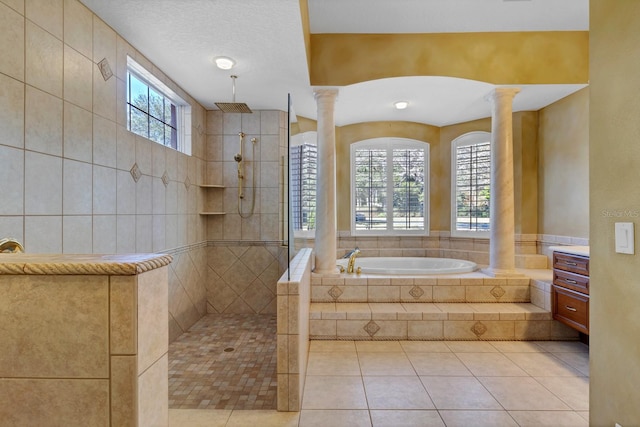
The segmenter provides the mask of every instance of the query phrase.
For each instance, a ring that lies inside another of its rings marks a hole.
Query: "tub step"
[[[315,302],[310,305],[310,339],[315,340],[556,340],[577,339],[577,332],[553,320],[550,312],[530,303],[321,303]]]

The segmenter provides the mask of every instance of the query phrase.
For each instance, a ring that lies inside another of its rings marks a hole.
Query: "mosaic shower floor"
[[[173,409],[211,409],[244,410],[275,409],[277,393],[276,370],[277,365],[276,352],[276,315],[238,314],[229,315],[219,314],[208,314],[169,346],[169,407]]]

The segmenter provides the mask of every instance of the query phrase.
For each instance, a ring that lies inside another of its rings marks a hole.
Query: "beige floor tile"
[[[231,415],[227,424],[226,427],[253,427],[257,426],[264,427],[297,427],[299,422],[299,413],[291,412],[278,412],[274,410],[234,410]]]
[[[479,377],[478,379],[506,410],[555,410],[559,411],[566,410],[571,410],[568,406],[531,377]]]
[[[536,377],[535,379],[569,406],[576,411],[589,411],[589,378],[585,377],[576,377],[572,378],[562,377]]]
[[[544,350],[534,342],[518,341],[491,341],[490,343],[499,351],[505,353],[535,353],[544,352]]]
[[[359,352],[358,355],[362,375],[405,375],[417,375],[406,354],[397,352],[378,353],[372,352]]]
[[[586,420],[574,412],[570,411],[510,411],[510,415],[514,418],[521,427],[586,427],[589,425],[587,420]]]
[[[509,353],[504,355],[525,371],[531,376],[540,377],[546,376],[551,377],[568,377],[583,376],[580,372],[567,364],[550,353]]]
[[[356,341],[355,345],[358,352],[399,352],[403,351],[399,341]]]
[[[331,375],[360,376],[361,374],[358,359],[356,352],[310,352],[307,367],[307,375]]]
[[[302,409],[367,409],[367,404],[361,377],[329,376],[307,376],[305,385]]]
[[[464,409],[471,410],[475,409],[480,410],[503,410],[502,406],[498,403],[478,380],[472,377],[430,376],[423,376],[421,379],[437,409]]]
[[[560,359],[571,366],[577,370],[583,375],[588,377],[590,375],[589,364],[589,354],[584,352],[565,352],[561,353],[551,353],[556,357]]]
[[[445,410],[439,412],[447,427],[518,427],[518,425],[506,411],[457,411]]]
[[[432,427],[446,427],[437,411],[433,410],[370,410],[373,427],[423,427],[427,426]]]
[[[363,377],[368,404],[370,409],[436,409],[420,380],[417,376],[368,376]]]
[[[355,352],[356,350],[354,341],[332,341],[315,340],[310,341],[310,345],[309,352]]]
[[[299,427],[372,427],[368,410],[302,410],[300,416]]]
[[[443,313],[434,303],[403,303],[404,309],[405,307],[406,312],[434,313]]]
[[[169,427],[225,427],[232,412],[231,410],[216,410],[182,409],[169,409]]]
[[[472,376],[472,374],[455,354],[451,353],[408,353],[409,358],[418,375],[435,376]]]
[[[544,349],[549,352],[579,352],[588,353],[590,347],[578,341],[541,341],[535,343]]]
[[[451,352],[450,348],[442,341],[402,341],[400,343],[404,351],[408,353],[411,352]]]
[[[527,373],[507,358],[504,354],[498,353],[455,353],[469,370],[476,376],[527,376]]]
[[[454,352],[457,353],[470,352],[474,353],[491,352],[495,353],[499,351],[492,345],[488,342],[468,341],[452,341],[446,342],[447,346]]]

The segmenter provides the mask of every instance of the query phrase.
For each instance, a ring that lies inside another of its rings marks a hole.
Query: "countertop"
[[[589,255],[589,246],[552,246],[548,249],[555,252],[559,252],[588,257]]]
[[[8,254],[0,254],[0,275],[14,274],[25,275],[31,274],[48,275],[135,275],[171,264],[172,256],[164,254],[120,254],[114,255],[84,254],[80,255],[70,254],[39,254],[12,253]]]

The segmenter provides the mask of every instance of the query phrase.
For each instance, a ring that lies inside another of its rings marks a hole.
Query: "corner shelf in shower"
[[[218,215],[226,215],[226,212],[200,212],[199,215],[207,216]]]

